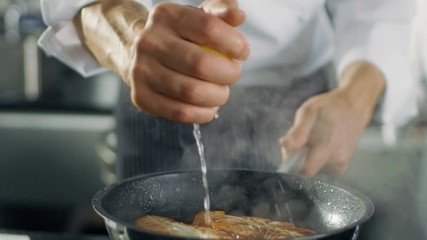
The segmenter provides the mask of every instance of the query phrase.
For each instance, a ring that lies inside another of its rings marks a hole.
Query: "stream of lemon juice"
[[[203,185],[205,192],[204,202],[205,218],[205,222],[209,224],[210,224],[211,220],[210,213],[210,199],[208,185],[207,172],[207,168],[203,143],[199,124],[193,124],[193,134],[195,138],[198,149],[199,156],[200,158],[202,177]],[[207,51],[218,55],[223,57],[228,58],[227,56],[211,48],[206,46],[202,46],[203,49]],[[215,116],[215,120],[219,117],[218,113]]]
[[[201,133],[199,124],[193,124],[193,134],[195,138],[198,149],[199,156],[200,158],[202,177],[203,185],[205,193],[204,202],[205,218],[205,222],[209,224],[211,222],[210,211],[210,199],[208,185],[207,172],[207,168],[205,156],[204,151],[204,145],[203,145]],[[202,46],[203,49],[209,52],[228,58],[227,56],[211,48],[206,46]],[[217,113],[215,117],[216,120],[219,116]]]
[[[202,177],[203,185],[205,192],[204,202],[205,218],[205,222],[209,224],[211,222],[210,213],[209,215],[210,209],[210,199],[208,187],[207,170],[206,161],[204,153],[204,146],[202,140],[200,128],[200,124],[193,124],[193,134],[195,138],[198,149],[199,156],[200,158]]]

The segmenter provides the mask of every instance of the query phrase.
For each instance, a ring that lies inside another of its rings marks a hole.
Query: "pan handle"
[[[294,174],[298,173],[307,156],[308,151],[309,150],[305,147],[301,149],[296,151],[290,155],[287,159],[283,159],[281,164],[277,170],[277,172],[282,173],[287,173]]]
[[[130,240],[125,227],[111,220],[104,218],[106,227],[109,234],[112,239],[117,240]]]
[[[360,230],[360,225],[357,225],[354,231],[353,235],[352,240],[356,240],[358,237]]]

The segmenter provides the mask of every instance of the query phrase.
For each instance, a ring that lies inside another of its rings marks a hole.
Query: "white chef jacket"
[[[245,23],[238,27],[247,38],[251,48],[250,58],[243,63],[244,72],[238,84],[251,85],[270,85],[279,84],[286,85],[289,79],[308,74],[334,60],[338,77],[350,63],[360,60],[368,61],[375,64],[386,77],[387,85],[381,106],[380,119],[388,127],[400,126],[417,114],[417,98],[419,90],[418,80],[413,76],[410,66],[410,39],[411,23],[414,10],[414,0],[270,0],[266,1],[242,0],[238,3],[247,16]],[[40,0],[44,20],[48,27],[39,40],[39,44],[48,55],[54,56],[86,77],[106,71],[82,46],[71,20],[77,11],[95,0]],[[161,0],[138,0],[149,9]],[[179,4],[199,5],[202,1],[188,0],[174,0]]]
[[[426,32],[427,26],[427,0],[418,0],[417,11],[415,23],[414,34],[414,42],[413,47],[415,48],[413,53],[416,63],[416,70],[420,77],[427,80],[427,30]]]

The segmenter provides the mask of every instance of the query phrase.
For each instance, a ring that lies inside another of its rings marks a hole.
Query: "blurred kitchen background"
[[[0,0],[0,229],[26,231],[69,232],[88,234],[105,234],[102,223],[91,208],[91,198],[96,191],[114,181],[113,167],[114,163],[114,121],[111,115],[117,98],[120,81],[115,75],[110,73],[87,79],[83,78],[55,59],[46,57],[37,46],[37,39],[45,27],[41,18],[38,0]],[[423,100],[420,105],[420,115],[397,133],[395,145],[390,145],[394,138],[384,138],[380,126],[370,126],[361,140],[348,174],[339,180],[367,194],[377,207],[375,216],[362,229],[361,239],[423,239],[427,239],[427,233],[423,226],[427,226],[427,140],[426,135],[427,113],[427,101]],[[420,12],[414,25],[419,30],[414,32],[414,73],[419,75],[425,87],[427,78],[427,4],[422,0],[417,8]]]
[[[37,41],[45,26],[42,20],[38,0],[0,0],[0,7],[0,225],[0,229],[15,229],[41,231],[99,232],[104,230],[91,208],[91,199],[94,192],[113,181],[112,169],[114,138],[111,131],[114,127],[114,122],[111,116],[117,97],[120,82],[114,74],[106,74],[91,78],[85,79],[55,59],[46,57],[37,46]]]

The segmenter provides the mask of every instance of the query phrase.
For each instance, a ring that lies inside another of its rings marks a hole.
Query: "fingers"
[[[148,114],[155,116],[161,116],[171,120],[187,123],[205,123],[211,121],[215,116],[218,110],[218,107],[202,107],[175,100],[152,90],[144,81],[134,81],[131,87],[131,97],[133,104]]]
[[[239,8],[238,4],[236,0],[209,0],[211,1],[206,1],[199,7],[202,9],[206,12],[220,18],[229,24],[233,26],[237,26],[241,24],[245,21],[245,13],[241,10]]]
[[[218,84],[229,84],[233,83],[239,79],[242,70],[240,63],[217,54],[205,50],[199,46],[192,43],[175,38],[172,38],[167,41],[165,41],[163,46],[165,50],[161,49],[157,52],[157,56],[160,62],[161,62],[167,67],[183,74]],[[173,49],[173,52],[166,50],[167,49]]]
[[[227,7],[223,3],[215,6],[215,16],[211,13],[207,13],[196,8],[170,3],[157,4],[152,10],[139,36],[132,45],[133,49],[128,55],[133,58],[132,64],[125,76],[131,88],[132,101],[138,108],[152,115],[160,116],[176,121],[192,123],[204,123],[213,119],[219,107],[227,101],[229,94],[228,85],[237,81],[241,73],[241,64],[234,59],[242,60],[247,58],[249,49],[247,42],[241,33],[227,21],[239,23],[239,11],[235,0],[229,0],[231,4]],[[212,51],[207,51],[204,47],[210,48],[227,56],[225,57]]]
[[[346,171],[352,152],[352,150],[355,145],[354,136],[343,135],[343,131],[337,130],[341,125],[342,118],[331,120],[330,110],[326,110],[325,105],[320,102],[321,98],[312,98],[303,104],[297,111],[294,124],[285,136],[279,140],[282,145],[282,155],[285,161],[289,161],[289,159],[294,159],[296,154],[303,148],[307,148],[308,154],[304,160],[299,172],[301,174],[311,176],[315,175],[321,172],[323,173],[340,175]]]
[[[240,77],[241,69],[240,63],[229,58],[242,59],[246,58],[248,53],[240,54],[238,48],[247,48],[247,44],[240,33],[233,27],[224,22],[220,19],[197,9],[185,6],[170,4],[157,4],[151,15],[151,20],[147,23],[145,32],[139,37],[136,43],[139,53],[150,55],[158,60],[168,67],[178,72],[211,82],[221,84],[229,84],[233,83]],[[202,21],[212,22],[220,27],[210,27],[218,30],[207,30]],[[206,46],[224,54],[229,57],[227,58],[204,49],[199,46]],[[238,44],[234,44],[236,38],[240,40],[237,40]],[[209,32],[218,32],[215,34],[209,34]],[[240,44],[241,40],[245,42]]]
[[[286,135],[282,138],[280,140],[281,145],[285,148],[285,152],[289,154],[303,147],[308,141],[310,137],[311,132],[318,116],[318,110],[313,107],[308,107],[308,105],[302,105],[296,113],[294,124],[290,129]]]
[[[172,25],[174,30],[181,37],[202,46],[207,46],[220,52],[223,53],[233,59],[242,60],[246,60],[249,54],[249,46],[245,37],[233,26],[221,19],[211,14],[206,13],[197,9],[188,7],[186,8],[180,8],[178,14],[180,14],[178,18],[174,20],[176,24]],[[223,13],[227,15],[231,13]]]
[[[309,176],[313,176],[319,173],[330,175],[340,175],[344,174],[347,170],[351,154],[350,155],[345,152],[338,151],[332,150],[327,146],[323,145],[317,145],[312,147],[311,146],[308,156],[300,170],[300,174]]]
[[[309,176],[313,176],[317,174],[328,161],[330,156],[329,153],[328,146],[322,145],[324,144],[321,144],[310,147],[310,149],[308,155],[300,171],[301,174]]]
[[[290,152],[283,148],[282,149],[282,155],[284,158],[285,165],[290,165],[289,169],[294,169],[294,172],[298,172],[300,174],[309,176],[313,176],[320,173],[331,175],[341,175],[345,173],[348,167],[349,161],[352,153],[343,149],[331,149],[331,147],[326,140],[315,144],[310,145],[301,149]]]
[[[229,94],[229,89],[228,85],[221,85],[215,84],[190,77],[190,76],[178,73],[165,67],[159,63],[152,63],[149,68],[147,67],[142,67],[140,76],[145,76],[148,86],[154,91],[177,101],[203,107],[214,107],[223,105],[228,100]]]
[[[282,146],[282,156],[285,166],[289,165],[288,169],[293,169],[292,171],[300,174],[309,176],[313,176],[319,173],[330,175],[341,175],[345,173],[348,167],[349,162],[351,155],[351,151],[347,149],[332,149],[328,142],[324,141],[319,143],[307,145],[297,150],[288,151]]]

